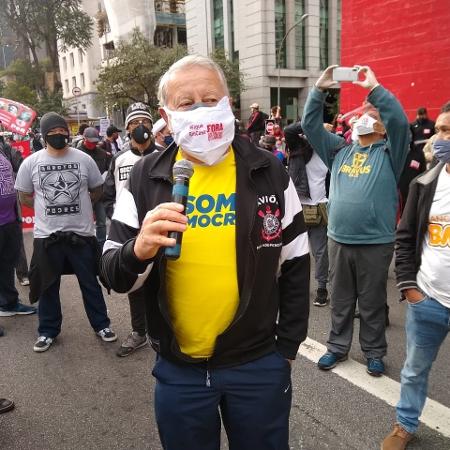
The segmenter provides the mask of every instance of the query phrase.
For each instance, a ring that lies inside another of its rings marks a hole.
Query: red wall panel
[[[368,65],[374,70],[379,82],[396,95],[401,102],[410,120],[414,119],[418,107],[423,106],[427,107],[430,117],[435,119],[441,106],[450,99],[450,0],[369,0],[342,0],[342,37],[341,66]],[[348,111],[360,105],[368,93],[365,89],[343,82],[341,94],[341,111]]]

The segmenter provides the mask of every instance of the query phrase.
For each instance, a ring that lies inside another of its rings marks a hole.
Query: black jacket
[[[300,343],[306,338],[309,309],[309,259],[306,229],[300,203],[293,184],[281,163],[271,153],[258,150],[244,138],[237,136],[233,141],[236,163],[236,242],[237,274],[240,297],[237,312],[231,324],[225,332],[218,336],[213,354],[208,361],[209,367],[226,367],[240,364],[256,359],[277,349],[286,358],[295,359]],[[166,261],[162,249],[153,260],[143,262],[137,259],[133,251],[135,239],[146,213],[162,202],[170,201],[172,188],[171,173],[178,147],[174,146],[161,153],[156,152],[142,159],[133,167],[129,180],[129,188],[124,190],[116,209],[101,261],[100,273],[104,283],[120,293],[140,288],[147,289],[148,307],[148,331],[152,347],[166,358],[175,362],[193,363],[202,361],[182,353],[174,336],[170,319],[165,286]]]
[[[103,174],[108,171],[109,167],[112,157],[112,155],[104,150],[103,150],[98,144],[94,150],[88,150],[81,142],[77,148],[92,157],[96,163],[99,170],[101,174]]]
[[[439,176],[444,165],[440,162],[437,166],[414,179],[410,186],[408,198],[401,220],[397,229],[395,246],[396,250],[395,267],[397,282],[397,286],[401,291],[412,288],[417,289],[416,275],[420,268],[423,242],[427,231],[429,219],[429,215],[435,192]]]

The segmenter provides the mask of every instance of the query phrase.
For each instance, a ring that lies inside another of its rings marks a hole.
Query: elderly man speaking
[[[160,115],[168,123],[176,143],[164,152],[151,154],[136,164],[130,174],[129,185],[119,197],[100,268],[105,282],[120,293],[143,287],[147,290],[149,310],[148,325],[149,341],[158,354],[152,374],[156,377],[155,400],[156,418],[163,447],[170,450],[187,449],[211,450],[220,448],[221,417],[227,433],[231,449],[288,450],[289,418],[291,399],[291,362],[296,356],[299,345],[306,337],[309,308],[309,260],[307,236],[300,203],[294,186],[281,163],[268,152],[261,152],[245,139],[235,135],[234,117],[229,102],[227,85],[221,69],[208,58],[190,55],[173,64],[159,82]],[[182,159],[192,161],[194,173],[191,179],[187,207],[171,201],[173,164]],[[167,236],[172,231],[183,232],[181,258],[174,260],[165,257],[165,249],[175,246],[175,240]]]

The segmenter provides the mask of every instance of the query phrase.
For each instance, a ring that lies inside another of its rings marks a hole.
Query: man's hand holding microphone
[[[194,172],[192,163],[185,159],[175,162],[173,169],[173,179],[172,202],[163,203],[147,213],[142,224],[141,229],[134,245],[134,252],[137,258],[143,261],[155,257],[161,247],[166,247],[165,254],[167,258],[174,260],[179,258],[181,251],[181,247],[183,232],[186,231],[188,219],[184,212],[186,208],[189,188],[189,181]]]

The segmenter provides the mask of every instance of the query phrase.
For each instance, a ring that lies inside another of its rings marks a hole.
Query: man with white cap
[[[164,119],[161,118],[153,125],[152,132],[155,138],[155,146],[158,151],[163,151],[173,142],[173,138],[169,129]]]
[[[265,128],[265,121],[268,117],[266,113],[259,111],[259,103],[254,103],[249,106],[252,112],[247,125],[247,132],[249,135],[252,142],[256,145],[258,145],[260,137],[264,134]]]
[[[125,123],[125,127],[130,136],[130,146],[117,153],[112,160],[105,181],[102,201],[105,206],[107,216],[114,221],[113,213],[116,201],[119,197],[127,181],[132,168],[137,161],[156,150],[155,144],[152,138],[153,124],[153,120],[148,106],[140,102],[132,104],[128,109]],[[145,346],[146,342],[145,304],[143,296],[139,290],[128,295],[129,299],[131,319],[132,331],[119,348],[117,355],[123,357],[129,355],[139,348]]]
[[[343,138],[327,131],[323,126],[323,106],[326,96],[326,91],[337,84],[332,78],[333,66],[329,66],[323,73],[309,94],[303,114],[302,127],[311,145],[331,172],[330,192],[328,206],[328,236],[331,294],[331,311],[332,323],[326,352],[318,362],[318,368],[325,370],[332,369],[337,363],[346,359],[352,342],[354,310],[358,299],[361,324],[359,336],[361,348],[367,360],[367,372],[373,376],[381,376],[385,371],[383,360],[387,349],[385,330],[386,325],[387,283],[388,270],[393,254],[398,197],[397,184],[403,169],[409,146],[409,125],[405,114],[398,100],[378,82],[373,71],[368,67],[359,67],[359,74],[365,79],[353,82],[369,90],[365,112],[353,126],[359,141],[349,146]]]

